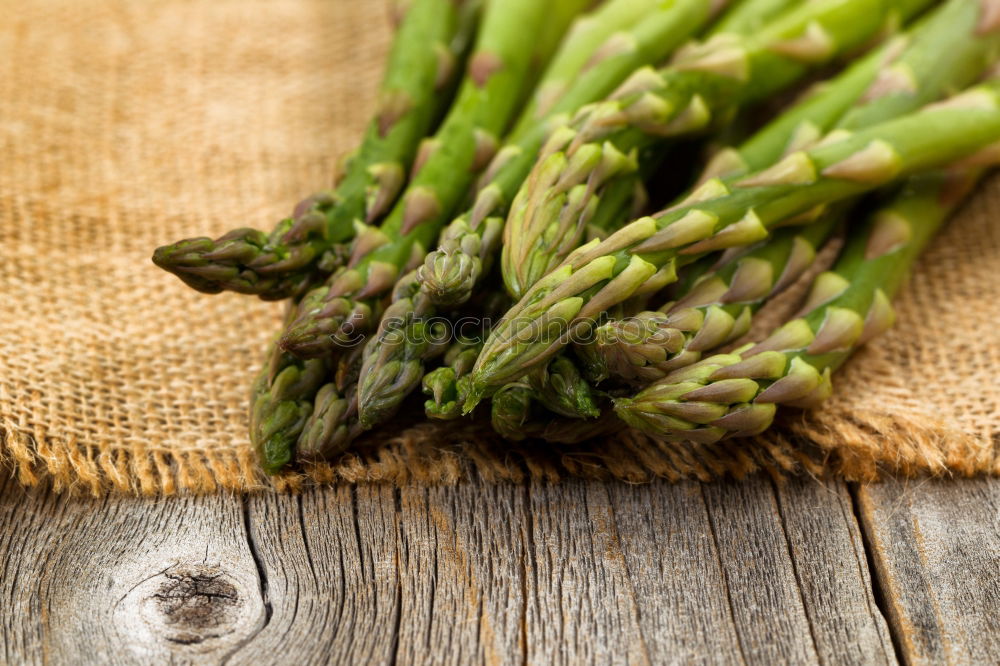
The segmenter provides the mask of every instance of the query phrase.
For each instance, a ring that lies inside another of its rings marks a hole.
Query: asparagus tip
[[[471,386],[467,397],[462,408],[462,414],[466,415],[472,412],[485,395],[485,387],[479,383],[473,382]]]

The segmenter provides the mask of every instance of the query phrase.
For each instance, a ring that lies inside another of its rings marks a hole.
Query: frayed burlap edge
[[[87,446],[51,439],[42,428],[27,430],[8,420],[0,424],[0,460],[23,485],[51,487],[56,492],[98,496],[110,493],[149,496],[220,492],[299,491],[314,485],[343,483],[452,484],[476,479],[487,483],[541,481],[553,483],[569,478],[647,483],[657,479],[714,481],[726,477],[739,479],[761,471],[777,479],[793,474],[808,474],[815,477],[838,476],[850,481],[873,481],[888,475],[967,476],[1000,473],[1000,460],[995,447],[949,428],[910,417],[855,410],[847,413],[800,414],[787,417],[776,427],[761,437],[701,445],[655,440],[631,429],[611,438],[574,445],[555,445],[537,441],[510,443],[496,437],[486,424],[475,422],[456,424],[415,423],[395,435],[369,441],[331,462],[308,464],[295,471],[269,478],[261,472],[250,446],[200,452],[176,452],[167,447],[122,447],[103,442]]]

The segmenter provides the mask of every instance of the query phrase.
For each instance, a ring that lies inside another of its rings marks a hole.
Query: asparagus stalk
[[[536,437],[551,443],[576,444],[587,440],[610,435],[621,430],[621,422],[612,411],[608,411],[599,418],[585,421],[580,419],[558,418],[547,418],[534,422],[527,422],[521,428]]]
[[[671,66],[658,72],[651,68],[640,69],[607,101],[584,108],[571,124],[554,133],[516,198],[504,232],[502,263],[505,282],[512,294],[522,293],[561,261],[565,238],[579,238],[580,224],[604,185],[629,169],[629,163],[619,157],[670,137],[700,131],[743,104],[769,96],[795,82],[811,69],[871,39],[890,18],[906,17],[926,5],[926,1],[819,0],[794,7],[756,32],[745,36],[719,35],[700,45],[680,50]]]
[[[606,374],[641,386],[661,379],[672,371],[697,361],[705,351],[714,349],[742,337],[749,330],[753,315],[765,302],[797,279],[811,264],[819,247],[829,236],[841,218],[839,208],[811,225],[779,230],[774,237],[717,270],[706,275],[680,300],[665,305],[661,311],[640,313],[634,317],[611,321],[596,328],[593,345],[602,359]]]
[[[857,130],[902,115],[970,85],[996,60],[1000,46],[1000,32],[987,24],[989,3],[964,0],[950,0],[929,13],[906,32],[891,39],[881,47],[856,62],[836,77],[819,85],[815,92],[783,113],[737,148],[723,150],[716,154],[705,170],[701,182],[716,177],[730,179],[767,167],[783,156],[816,142],[832,129]]]
[[[528,374],[525,380],[533,392],[531,397],[551,412],[569,418],[596,418],[601,412],[597,404],[597,398],[593,392],[590,385],[572,360],[566,356],[558,356],[547,365]]]
[[[292,461],[295,445],[306,426],[313,411],[313,399],[322,384],[329,370],[329,364],[323,359],[314,359],[303,362],[280,350],[275,342],[269,349],[267,360],[255,379],[251,390],[250,411],[250,438],[262,467],[266,473],[273,474],[278,472]]]
[[[420,372],[421,320],[434,317],[437,306],[456,306],[468,298],[495,253],[506,205],[532,164],[548,126],[546,120],[606,94],[639,64],[665,56],[709,19],[715,8],[700,0],[680,0],[666,5],[640,0],[612,0],[570,35],[539,88],[543,96],[527,109],[513,135],[514,142],[499,152],[487,172],[472,209],[455,220],[443,233],[438,250],[429,254],[420,270],[421,291],[393,309],[391,322],[384,314],[377,333],[368,344],[359,397],[362,422],[370,427],[391,415],[405,396],[419,384]],[[391,345],[392,351],[384,349],[381,339],[390,332],[405,343]],[[616,168],[617,161],[629,162],[623,155],[604,158],[608,171]],[[586,70],[567,87],[574,66]],[[637,7],[647,9],[640,22]],[[627,32],[617,30],[628,22],[632,23]],[[552,100],[556,90],[561,91],[558,99]]]
[[[720,354],[673,373],[632,398],[616,400],[615,411],[627,423],[662,438],[712,443],[724,437],[759,434],[771,424],[778,405],[813,407],[832,393],[831,374],[860,346],[890,327],[895,319],[890,300],[904,280],[915,259],[975,181],[975,174],[967,172],[958,175],[951,173],[911,179],[896,199],[869,219],[863,232],[853,236],[832,271],[817,277],[802,316],[788,322],[759,343],[746,346],[730,354]]]
[[[529,0],[494,0],[488,4],[468,71],[456,102],[435,137],[426,143],[411,183],[380,228],[367,228],[356,237],[349,265],[330,276],[326,284],[307,293],[299,306],[297,319],[286,330],[281,342],[283,348],[303,358],[327,355],[345,342],[372,330],[376,324],[379,303],[400,276],[421,263],[428,248],[477,173],[494,155],[499,139],[513,117],[528,78],[533,43],[540,33],[547,4]]]
[[[602,242],[589,244],[572,254],[562,265],[539,282],[512,308],[491,334],[473,372],[475,390],[465,406],[471,410],[486,391],[516,379],[554,355],[585,328],[593,326],[604,311],[638,293],[648,293],[673,281],[678,257],[697,257],[700,253],[752,244],[766,237],[776,225],[816,214],[829,204],[853,197],[915,172],[937,168],[982,151],[989,154],[989,145],[1000,140],[1000,84],[992,81],[943,102],[834,141],[791,154],[775,165],[727,186],[719,180],[708,181],[685,204],[629,224]]]
[[[355,347],[344,354],[333,363],[332,380],[320,387],[313,399],[312,409],[299,436],[295,452],[297,461],[313,461],[331,457],[344,451],[364,430],[360,421],[357,400],[357,386],[360,378],[361,360],[361,348]],[[300,363],[310,363],[314,360],[295,360]]]
[[[530,419],[532,402],[532,390],[526,385],[519,383],[511,383],[500,390],[494,395],[491,404],[491,423],[494,430],[504,438],[513,441],[520,441],[529,437],[529,433],[525,431],[524,426]]]
[[[363,431],[357,418],[357,405],[354,391],[342,393],[334,381],[321,386],[315,396],[311,410],[296,444],[296,458],[300,461],[325,459],[344,451]]]
[[[482,347],[483,340],[459,337],[446,352],[444,358],[444,365],[429,372],[423,377],[423,391],[429,397],[425,404],[425,413],[430,418],[438,420],[451,420],[461,416],[461,409],[465,396],[465,391],[468,387],[468,376]]]
[[[356,153],[350,157],[336,189],[315,194],[296,205],[293,215],[279,223],[271,234],[248,228],[236,229],[215,240],[203,237],[185,240],[155,250],[153,261],[199,291],[210,293],[229,291],[257,295],[269,301],[301,294],[316,278],[317,273],[330,272],[342,258],[336,247],[352,238],[357,221],[375,222],[392,206],[405,181],[405,173],[415,156],[419,141],[426,136],[451,100],[450,89],[476,19],[479,0],[414,0],[406,11],[394,41],[381,86],[379,106]]]
[[[424,361],[444,353],[450,340],[450,327],[431,318],[418,317],[413,314],[425,311],[423,305],[427,298],[420,292],[416,271],[411,271],[396,287],[397,295],[382,317],[379,329],[363,350],[364,360],[357,392],[358,399],[364,401],[360,412],[362,425],[366,428],[373,427],[393,414],[404,397],[422,380]],[[407,322],[408,326],[401,326],[401,322]]]

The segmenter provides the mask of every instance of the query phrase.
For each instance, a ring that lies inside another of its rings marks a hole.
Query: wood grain
[[[854,513],[852,497],[846,484],[838,481],[819,482],[808,478],[790,479],[776,488],[777,507],[793,564],[796,583],[806,611],[815,650],[822,662],[841,664],[883,664],[896,662],[891,633],[875,597],[862,534]]]
[[[79,663],[83,660],[107,663],[160,663],[170,660],[220,660],[259,630],[266,617],[256,568],[245,534],[240,500],[224,495],[156,501],[133,499],[84,500],[24,490],[7,478],[0,490],[0,592],[2,596],[2,655],[4,663]]]
[[[858,488],[858,505],[886,607],[903,658],[907,664],[983,664],[1000,662],[1000,485],[998,479],[890,481]]]
[[[551,485],[468,484],[436,488],[369,486],[312,489],[300,495],[217,496],[156,501],[120,498],[92,501],[25,491],[8,480],[0,490],[0,581],[3,661],[10,663],[66,663],[83,654],[114,663],[400,663],[614,663],[895,663],[892,638],[877,604],[850,493],[843,483],[798,479],[779,485],[762,476],[736,482],[633,485],[580,481]],[[910,571],[904,545],[885,546],[908,532],[883,508],[891,487],[865,488],[860,507],[894,591],[911,578],[924,581],[921,591],[897,594],[891,626],[920,625],[923,653],[908,647],[903,656],[927,655],[925,661],[995,655],[995,639],[981,638],[994,617],[963,618],[961,603],[979,611],[997,607],[997,491],[986,482],[969,484],[962,501],[980,505],[963,527]],[[907,511],[920,513],[921,534],[949,514],[932,500],[910,500]],[[975,583],[965,583],[954,561],[994,567]]]
[[[261,494],[247,499],[247,524],[262,573],[271,617],[255,636],[233,655],[233,663],[259,663],[263,655],[288,655],[303,663],[389,663],[395,650],[394,627],[399,617],[399,592],[396,580],[395,506],[392,489],[373,487],[356,492],[346,486],[296,495]]]

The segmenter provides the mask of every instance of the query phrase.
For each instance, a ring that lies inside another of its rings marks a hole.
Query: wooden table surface
[[[159,499],[74,499],[0,481],[0,660],[4,663],[353,663],[585,664],[590,663],[1000,663],[1000,480],[895,481],[860,487],[805,478],[778,484],[761,475],[741,482],[632,485],[590,482],[522,486],[469,484],[441,488],[368,486],[316,489],[302,494]]]

